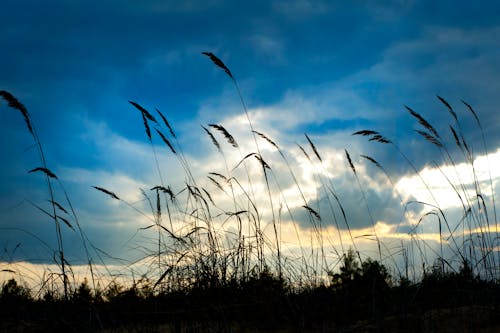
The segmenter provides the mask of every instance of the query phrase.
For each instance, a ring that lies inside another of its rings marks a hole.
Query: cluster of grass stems
[[[498,227],[493,182],[490,173],[489,196],[483,192],[475,166],[476,151],[468,142],[462,130],[462,119],[444,98],[437,96],[452,120],[447,133],[439,132],[425,117],[406,106],[408,113],[419,124],[416,134],[441,153],[442,160],[430,163],[440,171],[442,165],[451,165],[456,174],[443,174],[462,205],[463,215],[461,221],[450,221],[418,168],[395,141],[372,129],[359,130],[352,134],[395,150],[424,185],[433,202],[404,202],[388,172],[374,157],[366,155],[355,158],[345,149],[346,168],[350,169],[366,208],[367,218],[373,225],[373,233],[361,236],[354,236],[352,221],[332,178],[326,175],[328,168],[312,138],[305,133],[304,144],[297,147],[314,170],[334,221],[323,220],[321,211],[307,200],[287,153],[269,136],[255,128],[234,75],[222,61],[210,52],[203,52],[214,64],[225,72],[235,87],[253,139],[253,151],[243,151],[236,138],[221,124],[206,124],[201,129],[220,156],[224,168],[208,173],[205,179],[196,179],[190,164],[167,117],[159,110],[154,114],[136,102],[130,101],[134,110],[138,111],[154,156],[159,182],[141,193],[150,210],[144,210],[128,202],[112,190],[95,185],[96,190],[136,212],[149,221],[151,225],[138,229],[149,241],[137,249],[143,253],[140,262],[148,271],[133,279],[131,288],[121,286],[113,279],[102,282],[100,277],[106,275],[96,271],[95,263],[100,261],[102,268],[112,257],[94,246],[83,230],[67,193],[55,173],[48,167],[42,145],[26,107],[7,91],[0,91],[0,96],[14,109],[21,113],[37,149],[40,164],[30,171],[44,176],[47,186],[49,208],[31,203],[53,221],[57,243],[53,258],[60,271],[44,276],[35,297],[48,299],[59,298],[70,300],[85,298],[111,299],[132,290],[135,295],[156,297],[190,291],[255,286],[256,281],[263,281],[282,290],[301,292],[347,285],[362,275],[380,278],[384,286],[409,284],[417,285],[430,277],[450,275],[498,283],[499,275]],[[362,179],[354,160],[360,160],[378,169],[394,186],[394,191],[400,198],[403,219],[408,216],[408,207],[421,206],[423,213],[406,237],[397,244],[386,244],[377,232]],[[289,172],[307,217],[310,239],[303,239],[294,215],[297,211],[290,207],[271,164],[261,151],[262,144],[271,145]],[[71,266],[64,254],[63,229],[67,227],[80,234],[89,268],[92,287],[76,282]],[[161,140],[184,171],[184,186],[177,189],[166,183],[153,140]],[[297,243],[293,251],[282,239],[282,224],[284,220],[294,221]],[[488,152],[481,122],[475,110],[468,103],[462,102],[469,117],[475,121],[483,143],[479,150],[487,156]],[[437,247],[421,236],[422,226],[436,222],[439,232],[439,243]],[[466,162],[473,177],[472,187],[460,181],[457,165]],[[376,245],[377,252],[374,261],[360,251],[360,242],[371,239]],[[241,157],[235,165],[229,163],[227,149]],[[25,292],[10,281],[4,284],[4,292],[13,288],[19,293]],[[15,270],[7,266],[2,271],[22,280]],[[325,231],[332,224],[339,233],[335,237]],[[56,197],[54,186],[60,188],[61,197]]]

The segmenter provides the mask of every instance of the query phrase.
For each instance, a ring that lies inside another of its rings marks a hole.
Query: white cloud
[[[490,185],[490,176],[493,184],[497,184],[500,180],[500,171],[492,166],[496,165],[500,165],[500,149],[488,156],[479,156],[474,160],[473,169],[471,164],[463,162],[455,165],[441,165],[437,167],[428,166],[419,171],[420,176],[416,175],[405,176],[397,182],[396,187],[406,198],[413,197],[419,201],[439,206],[441,209],[445,209],[463,206],[461,199],[465,202],[466,207],[471,203],[475,203],[477,199],[475,186],[478,185],[478,193],[484,195],[486,200],[490,201],[492,194],[492,189]]]

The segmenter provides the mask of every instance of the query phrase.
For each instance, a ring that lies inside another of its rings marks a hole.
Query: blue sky
[[[255,128],[273,138],[287,153],[311,206],[320,209],[327,189],[320,178],[333,179],[355,230],[370,226],[357,183],[347,168],[343,152],[346,147],[358,165],[360,153],[376,157],[397,181],[404,179],[413,185],[415,174],[394,149],[349,134],[361,129],[375,129],[397,143],[420,171],[443,162],[439,150],[419,138],[413,130],[420,127],[404,108],[406,104],[430,120],[439,131],[446,132],[446,144],[453,144],[448,127],[454,122],[436,94],[447,99],[462,119],[463,130],[477,157],[484,155],[480,133],[460,99],[471,103],[482,120],[491,163],[499,161],[495,154],[500,147],[500,126],[498,120],[498,94],[500,75],[500,25],[498,1],[309,1],[305,0],[246,2],[216,0],[200,1],[10,1],[3,1],[0,17],[0,89],[9,91],[28,107],[45,149],[49,168],[61,178],[90,240],[117,257],[138,258],[129,239],[146,223],[130,209],[95,191],[91,186],[107,187],[145,211],[139,188],[148,189],[160,183],[150,144],[145,135],[140,113],[127,102],[136,101],[153,113],[156,107],[168,117],[195,175],[205,179],[208,172],[224,170],[223,161],[200,126],[220,122],[242,146],[238,154],[225,144],[223,148],[233,167],[244,154],[256,150],[239,99],[230,79],[200,52],[212,51],[230,68],[238,82]],[[8,260],[18,242],[22,243],[12,256],[27,261],[51,261],[50,250],[45,251],[39,241],[14,227],[33,232],[51,246],[55,246],[53,224],[25,199],[46,206],[47,195],[41,177],[26,172],[40,165],[20,114],[0,103],[0,137],[2,161],[0,171],[0,246],[5,249],[2,260]],[[386,180],[367,165],[357,167],[374,220],[393,226],[402,222],[400,202]],[[157,136],[154,141],[165,182],[180,190],[186,175]],[[303,133],[309,134],[324,158],[322,165],[311,169],[297,151],[297,143],[310,150]],[[293,187],[283,162],[260,142],[282,188]],[[67,250],[74,262],[82,261],[82,250],[76,234],[64,229]],[[420,199],[418,189],[408,187],[399,189],[408,198]],[[297,223],[307,230],[305,213],[297,203]],[[460,215],[458,206],[444,204],[453,218]],[[416,216],[425,212],[421,206],[413,209]],[[493,172],[493,187],[499,187]]]

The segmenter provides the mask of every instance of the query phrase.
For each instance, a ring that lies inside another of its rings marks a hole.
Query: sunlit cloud
[[[465,205],[477,202],[476,194],[481,194],[488,203],[494,195],[493,191],[500,179],[500,171],[491,166],[500,164],[500,149],[494,153],[476,157],[473,164],[463,162],[455,165],[428,166],[421,170],[418,175],[405,176],[397,182],[396,187],[400,193],[404,194],[405,200],[412,196],[416,200],[438,206],[442,209],[457,207],[462,207],[465,201]]]

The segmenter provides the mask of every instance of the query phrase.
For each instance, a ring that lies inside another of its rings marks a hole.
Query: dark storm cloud
[[[364,187],[361,191],[355,180],[350,178],[351,182],[345,182],[337,187],[338,189],[335,193],[337,200],[330,190],[325,191],[324,187],[319,190],[321,194],[320,198],[308,202],[308,206],[315,210],[320,215],[322,224],[338,227],[344,231],[348,228],[352,229],[369,228],[379,221],[392,225],[399,225],[404,221],[405,205],[390,186],[381,186],[377,188]],[[312,228],[312,226],[309,212],[302,207],[296,209],[292,212],[296,222],[305,227]],[[347,226],[340,207],[341,205],[345,213],[348,225]],[[418,208],[414,210],[411,208],[407,210],[417,213],[422,209]]]

